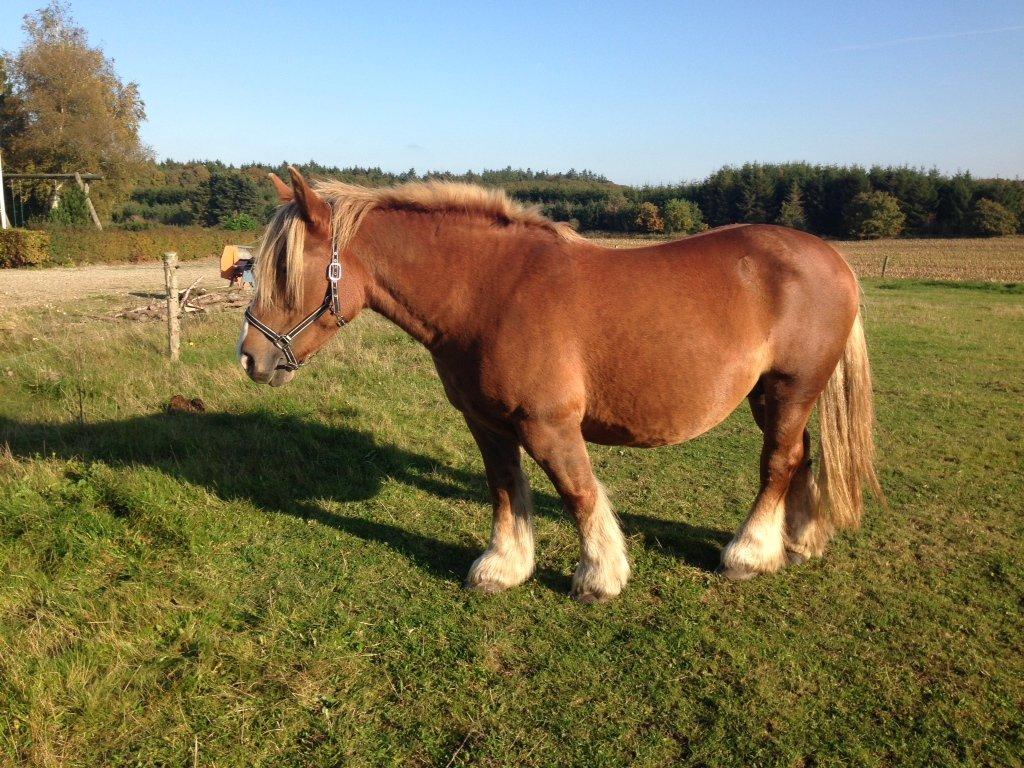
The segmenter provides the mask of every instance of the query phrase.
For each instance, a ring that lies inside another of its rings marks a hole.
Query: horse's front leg
[[[594,475],[585,443],[578,424],[529,421],[519,426],[524,447],[541,466],[554,484],[566,508],[575,519],[581,544],[581,558],[572,580],[571,596],[582,602],[599,602],[618,596],[628,580],[631,571],[626,554],[625,541],[604,489]]]
[[[531,492],[520,462],[520,445],[517,439],[499,434],[467,418],[467,422],[482,454],[493,505],[493,520],[491,538],[488,548],[472,565],[466,580],[466,587],[488,593],[494,593],[522,583],[532,574],[534,566],[533,511]]]

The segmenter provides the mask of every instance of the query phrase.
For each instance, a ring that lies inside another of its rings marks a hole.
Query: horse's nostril
[[[253,358],[247,354],[240,354],[240,363],[242,368],[246,373],[251,375],[253,363]]]

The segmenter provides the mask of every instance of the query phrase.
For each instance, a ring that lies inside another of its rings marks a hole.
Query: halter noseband
[[[247,307],[244,314],[247,321],[264,335],[285,356],[285,363],[277,367],[289,371],[295,371],[307,361],[300,361],[296,358],[292,345],[297,337],[329,311],[336,316],[338,328],[343,326],[346,322],[341,312],[338,291],[338,285],[342,276],[342,269],[339,259],[338,248],[332,234],[332,257],[327,269],[328,288],[324,300],[318,308],[285,334],[278,334],[254,316],[251,311],[251,307]]]

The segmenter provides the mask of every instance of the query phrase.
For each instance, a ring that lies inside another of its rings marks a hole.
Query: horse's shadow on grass
[[[437,497],[476,503],[489,512],[489,495],[483,473],[447,466],[435,459],[378,441],[369,433],[343,426],[328,426],[286,414],[250,413],[157,414],[85,425],[22,422],[0,416],[0,438],[17,457],[50,456],[118,466],[148,466],[206,489],[223,500],[243,500],[265,510],[313,520],[365,540],[383,543],[427,571],[442,578],[460,581],[479,552],[478,546],[442,541],[407,528],[326,510],[315,500],[322,499],[343,503],[369,500],[378,494],[385,481],[396,480]],[[725,532],[629,513],[621,515],[628,533],[641,535],[645,545],[681,559],[697,568],[712,569],[728,536]],[[559,499],[549,491],[536,492],[537,514],[564,519]],[[566,575],[541,567],[535,577],[548,587],[562,591],[569,587]]]

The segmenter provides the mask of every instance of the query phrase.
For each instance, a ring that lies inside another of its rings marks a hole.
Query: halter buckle
[[[332,283],[338,283],[342,277],[342,267],[339,261],[337,261],[337,253],[335,253],[334,258],[327,268],[327,279]]]

